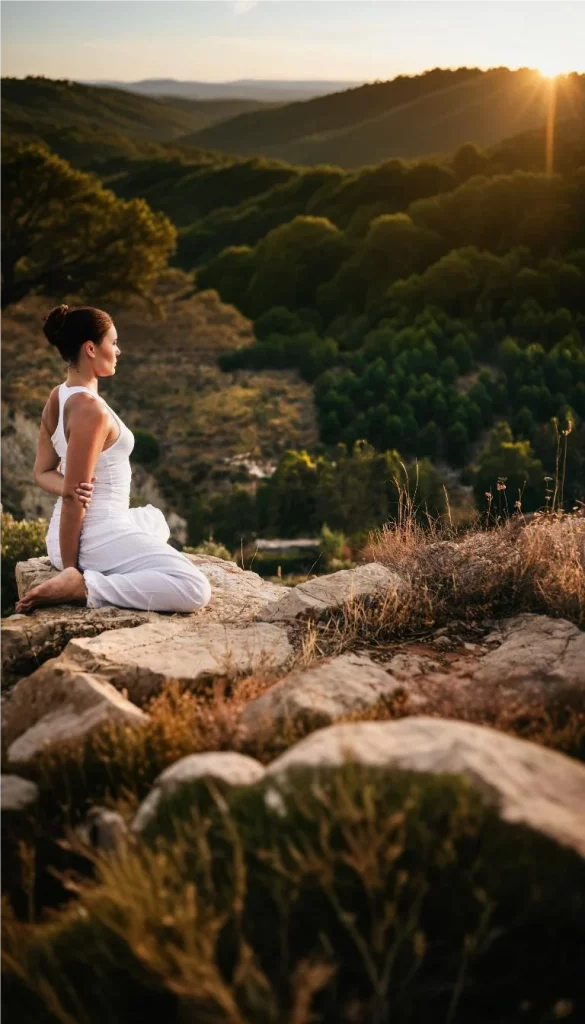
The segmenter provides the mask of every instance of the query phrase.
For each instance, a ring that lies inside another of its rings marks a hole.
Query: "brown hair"
[[[56,347],[65,361],[69,363],[76,363],[83,342],[92,341],[98,345],[113,323],[111,317],[103,310],[89,306],[70,307],[63,304],[53,308],[44,321],[43,326],[44,333],[50,344]]]

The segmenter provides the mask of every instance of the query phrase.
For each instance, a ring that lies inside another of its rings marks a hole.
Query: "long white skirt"
[[[161,511],[151,505],[138,508],[131,508],[119,516],[93,524],[89,522],[82,528],[78,565],[83,574],[88,593],[87,606],[96,608],[111,605],[128,608],[165,612],[192,612],[207,604],[211,596],[211,588],[206,576],[183,555],[168,544],[170,529]],[[53,518],[46,537],[48,557],[56,568],[63,569],[59,543],[59,518]]]

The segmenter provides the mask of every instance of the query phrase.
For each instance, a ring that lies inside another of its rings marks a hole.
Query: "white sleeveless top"
[[[129,509],[131,470],[129,458],[134,446],[134,435],[118,416],[97,393],[84,386],[69,387],[64,383],[59,386],[59,417],[57,427],[51,438],[53,446],[61,461],[61,473],[66,474],[67,442],[64,431],[63,415],[66,402],[75,393],[86,392],[95,400],[100,401],[109,411],[119,427],[119,435],[116,441],[99,455],[94,474],[97,478],[94,488],[92,501],[84,516],[83,531],[91,524],[101,522],[125,512]],[[60,518],[63,499],[59,497],[53,511],[52,523]]]

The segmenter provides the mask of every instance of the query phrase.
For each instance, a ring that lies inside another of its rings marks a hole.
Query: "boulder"
[[[230,786],[244,786],[253,784],[262,778],[265,770],[261,764],[253,758],[234,752],[207,752],[187,756],[167,768],[157,779],[152,790],[140,806],[131,826],[133,832],[142,832],[154,818],[162,803],[184,786],[189,786],[204,780],[212,780]]]
[[[347,653],[335,658],[319,662],[307,668],[296,669],[245,706],[242,717],[248,736],[256,738],[280,729],[288,724],[305,729],[310,729],[329,724],[349,714],[368,710],[385,698],[389,699],[400,684],[383,666],[377,664],[366,654]]]
[[[541,615],[525,613],[502,621],[486,640],[497,644],[496,648],[483,656],[474,675],[474,681],[486,686],[497,686],[504,685],[515,690],[526,686],[543,688],[547,691],[555,690],[580,692],[585,697],[585,633],[569,621]]]
[[[266,778],[287,786],[291,771],[302,768],[327,769],[339,767],[348,761],[372,767],[421,772],[462,774],[497,808],[502,819],[508,822],[524,825],[575,851],[585,858],[585,765],[562,754],[483,726],[439,718],[411,717],[393,721],[338,724],[314,732],[273,762],[266,770]]]
[[[194,688],[203,688],[216,677],[230,677],[286,667],[294,652],[283,627],[266,623],[224,624],[204,621],[193,616],[163,618],[133,628],[107,632],[92,638],[76,638],[69,643],[62,657],[68,662],[73,662],[83,671],[95,673],[128,692],[130,699],[140,704],[159,691],[164,681],[175,680]]]
[[[9,765],[28,765],[47,745],[80,738],[101,724],[110,721],[133,726],[143,724],[148,717],[107,682],[79,669],[76,665],[59,658],[47,662],[30,676],[20,681],[15,687],[3,712],[3,741],[8,749],[7,756]]]
[[[3,813],[17,814],[26,812],[38,801],[39,791],[37,785],[30,781],[14,775],[8,775],[2,774],[0,780],[0,808]]]
[[[364,599],[394,594],[402,584],[400,577],[389,569],[377,563],[369,563],[356,568],[318,577],[292,588],[264,607],[258,616],[262,621],[272,622],[292,620],[302,617],[321,618],[355,599]]]

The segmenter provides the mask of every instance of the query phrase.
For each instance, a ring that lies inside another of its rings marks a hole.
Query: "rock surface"
[[[132,831],[141,832],[150,824],[162,803],[182,787],[205,779],[218,781],[230,786],[242,786],[254,784],[264,776],[265,768],[254,759],[235,752],[207,752],[187,756],[169,767],[156,780],[153,788],[141,805],[132,823]]]
[[[497,685],[503,683],[516,688],[520,685],[541,686],[566,690],[585,688],[585,633],[567,620],[525,613],[501,622],[486,641],[496,643],[496,647],[482,658],[473,678],[478,682],[485,685]]]
[[[209,621],[248,621],[254,618],[257,613],[267,602],[274,601],[282,596],[283,587],[263,580],[258,574],[240,568],[235,563],[212,556],[190,554],[185,556],[207,576],[212,586],[212,599],[205,608],[194,614],[199,618],[204,617]],[[19,597],[21,598],[33,588],[57,573],[47,557],[30,559],[16,564],[16,579]],[[87,615],[89,610],[79,609]],[[143,612],[142,616],[154,613]],[[181,616],[185,618],[193,616]]]
[[[58,606],[51,608],[41,608],[30,615],[16,614],[3,619],[1,627],[2,664],[3,682],[9,684],[17,678],[33,671],[49,658],[59,654],[71,638],[78,636],[94,636],[105,631],[136,626],[153,618],[151,613],[111,607],[92,609],[75,606]]]
[[[7,756],[10,765],[27,765],[48,745],[81,737],[97,726],[110,720],[129,725],[141,725],[148,717],[107,682],[80,670],[80,668],[59,658],[46,663],[30,676],[20,681],[15,687],[3,714],[3,742],[8,747]]]
[[[277,625],[262,623],[225,624],[195,620],[194,616],[181,617],[175,616],[157,620],[131,629],[123,629],[90,638],[78,638],[70,641],[62,657],[87,672],[95,673],[107,679],[117,687],[127,689],[130,699],[140,704],[159,691],[164,681],[173,679],[195,688],[204,686],[215,677],[227,677],[285,667],[293,653],[286,631]]]
[[[316,728],[333,722],[348,714],[363,711],[376,705],[381,699],[390,697],[400,684],[391,674],[365,654],[348,653],[306,668],[296,669],[245,706],[241,719],[249,736],[259,737],[281,728],[287,723],[305,728]]]
[[[20,813],[25,812],[36,803],[39,793],[37,785],[30,781],[14,775],[2,775],[0,781],[0,808],[3,813]]]
[[[303,616],[319,618],[354,600],[383,595],[389,592],[395,592],[402,584],[400,577],[385,567],[377,563],[370,563],[353,569],[345,570],[319,577],[289,589],[275,601],[265,606],[258,616],[264,621],[273,622],[296,619]]]
[[[265,581],[255,573],[240,568],[234,563],[211,556],[186,555],[211,581],[212,597],[208,605],[192,615],[171,616],[151,612],[113,608],[91,609],[66,605],[38,609],[30,615],[14,615],[2,620],[2,668],[4,681],[9,684],[21,676],[33,671],[44,661],[60,653],[70,639],[77,637],[91,637],[103,632],[134,627],[145,623],[179,621],[183,624],[190,623],[192,631],[198,631],[203,624],[231,622],[238,623],[251,622],[266,603],[282,597],[283,587]],[[16,574],[19,597],[24,596],[31,588],[56,574],[48,558],[34,558],[16,565]]]
[[[94,806],[89,811],[84,822],[76,830],[76,835],[85,844],[101,851],[109,852],[118,849],[128,833],[128,827],[121,814],[106,807]]]
[[[585,765],[559,753],[482,726],[438,718],[412,717],[394,721],[339,724],[314,732],[273,762],[266,770],[266,777],[286,784],[290,772],[298,768],[336,768],[349,760],[366,766],[422,772],[462,774],[497,807],[503,820],[524,825],[585,856]]]

